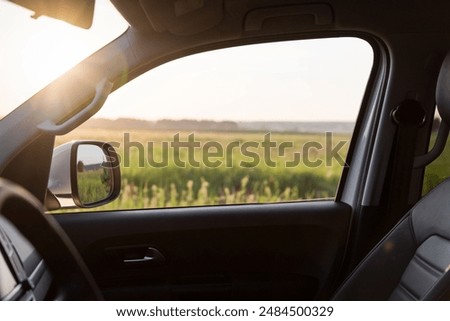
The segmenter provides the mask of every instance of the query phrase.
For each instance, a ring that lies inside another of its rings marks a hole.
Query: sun
[[[0,41],[2,48],[0,55],[0,83],[2,102],[0,106],[0,118],[81,61],[99,49],[126,30],[127,25],[109,1],[103,0],[96,1],[94,20],[93,26],[88,30],[80,28],[58,20],[43,16],[36,19],[31,18],[33,12],[10,2],[0,0]]]
[[[26,80],[30,86],[35,86],[42,87],[51,82],[84,58],[90,54],[88,46],[84,41],[82,36],[77,31],[70,28],[49,28],[43,32],[36,32],[30,35],[21,52],[19,57],[20,63],[19,67],[22,73],[27,75]]]

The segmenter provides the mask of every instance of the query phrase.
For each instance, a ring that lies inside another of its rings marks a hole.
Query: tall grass
[[[440,183],[450,176],[450,139],[448,139],[444,150],[440,156],[425,168],[425,172],[424,177],[422,189],[422,195],[425,195]],[[436,133],[433,133],[430,142],[430,149],[433,147],[436,139]]]
[[[255,167],[240,167],[240,161],[247,159],[234,150],[232,166],[225,166],[225,162],[217,168],[210,168],[203,165],[197,168],[188,165],[184,168],[173,165],[172,154],[168,167],[153,168],[139,156],[137,148],[130,148],[129,167],[121,167],[122,185],[120,196],[113,202],[96,209],[101,210],[172,207],[205,205],[279,202],[334,197],[343,166],[334,161],[328,168],[324,163],[320,167],[311,168],[301,164],[292,168],[286,168],[285,161],[293,159],[293,152],[309,140],[325,144],[325,135],[313,134],[273,134],[271,139],[278,142],[293,141],[295,148],[286,151],[285,157],[279,157],[275,151],[271,156],[277,166],[271,167],[262,161]],[[96,131],[87,129],[78,129],[70,134],[57,139],[57,144],[76,139],[92,139],[121,142],[121,146],[118,151],[124,164],[123,134],[117,131],[105,130]],[[196,132],[196,139],[202,142],[215,140],[224,146],[233,141],[254,141],[261,142],[265,133]],[[154,158],[160,160],[162,153],[160,146],[162,141],[170,141],[175,133],[169,132],[132,131],[130,139],[146,145],[149,140],[154,143]],[[324,150],[319,150],[309,156],[314,159],[325,159]],[[337,135],[335,140],[348,140],[348,135]],[[341,156],[345,159],[348,143],[341,152]],[[255,150],[261,157],[264,151],[260,148]],[[188,133],[181,133],[181,137],[186,140]],[[201,161],[201,156],[198,151],[196,158]],[[187,157],[183,150],[180,158]]]

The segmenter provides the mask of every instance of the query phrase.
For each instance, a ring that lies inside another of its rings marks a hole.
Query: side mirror
[[[55,148],[53,155],[48,186],[49,194],[46,201],[46,207],[50,210],[74,207],[90,208],[106,204],[114,200],[120,194],[120,175],[119,158],[113,147],[109,144],[95,141],[77,141],[64,144]]]

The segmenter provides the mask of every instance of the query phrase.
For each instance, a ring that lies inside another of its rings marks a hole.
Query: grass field
[[[450,139],[448,139],[444,150],[442,154],[435,160],[431,164],[426,167],[423,182],[422,195],[425,195],[440,183],[447,178],[450,177]],[[434,145],[436,134],[434,133],[431,138],[430,149]]]
[[[200,162],[200,166],[179,167],[174,164],[174,152],[170,150],[168,166],[160,168],[151,167],[147,162],[149,150],[146,146],[143,152],[136,147],[128,148],[129,152],[124,154],[124,140],[123,131],[105,130],[79,129],[67,135],[57,138],[57,145],[76,139],[87,139],[121,143],[117,150],[121,158],[122,188],[121,193],[116,201],[96,209],[100,210],[167,207],[243,203],[258,203],[326,198],[334,197],[343,166],[333,159],[327,167],[325,149],[312,148],[308,156],[310,160],[324,162],[319,166],[307,166],[302,162],[297,166],[288,168],[285,162],[294,160],[294,151],[300,150],[308,142],[320,143],[325,147],[325,134],[271,134],[271,140],[279,144],[283,142],[292,142],[293,147],[284,150],[284,156],[280,156],[280,151],[274,148],[271,150],[270,159],[276,164],[272,167],[264,162],[264,149],[260,146],[250,150],[260,158],[260,162],[254,167],[242,162],[253,160],[236,149],[226,152],[226,146],[233,142],[262,142],[266,133],[242,132],[195,132],[195,139],[203,144],[211,140],[223,146],[224,152],[221,157],[215,157],[213,161],[222,161],[221,165],[214,168],[205,166],[201,149],[196,150],[194,158]],[[153,142],[152,156],[155,161],[161,161],[163,141],[172,141],[175,133],[164,131],[147,131],[143,130],[130,132],[129,140],[147,146],[147,142]],[[333,142],[348,141],[349,135],[334,135]],[[348,147],[348,142],[338,153],[344,160]],[[180,150],[179,155],[180,160],[188,160],[188,155],[185,150]],[[180,141],[187,141],[189,133],[180,132]],[[126,162],[128,166],[123,166]]]
[[[280,202],[334,197],[343,166],[334,161],[330,167],[323,165],[313,168],[300,164],[293,168],[286,168],[285,161],[293,159],[293,151],[311,140],[325,144],[325,136],[317,134],[272,134],[272,140],[278,143],[289,141],[294,142],[294,148],[287,150],[284,157],[277,156],[275,152],[271,155],[277,166],[269,167],[262,160],[258,166],[249,168],[240,166],[239,162],[247,159],[237,151],[234,151],[232,167],[223,165],[216,168],[186,166],[184,169],[173,164],[173,154],[169,155],[169,166],[162,168],[151,167],[146,160],[148,148],[144,149],[144,155],[139,156],[138,148],[130,148],[129,159],[130,166],[124,167],[124,139],[122,131],[106,130],[78,129],[64,137],[57,137],[57,145],[73,140],[82,139],[119,142],[121,147],[117,149],[121,157],[122,186],[120,196],[113,202],[94,210],[151,208],[222,204]],[[423,186],[423,196],[450,175],[450,141],[442,155],[426,168]],[[235,141],[244,142],[253,141],[262,142],[265,133],[245,132],[241,133],[211,132],[196,132],[195,137],[199,142],[216,141],[223,146]],[[149,141],[154,143],[153,155],[156,162],[161,160],[161,145],[163,141],[172,141],[175,133],[164,131],[133,131],[130,135],[130,141],[139,142],[144,145]],[[318,150],[311,158],[325,159],[324,150]],[[349,135],[336,135],[333,141],[348,140]],[[180,139],[185,142],[190,132],[181,132]],[[348,146],[348,142],[339,153],[344,159]],[[195,158],[201,161],[201,151],[196,151]],[[264,149],[260,148],[255,150],[262,158]],[[180,158],[186,160],[186,155],[182,152]],[[227,155],[217,159],[224,161]]]

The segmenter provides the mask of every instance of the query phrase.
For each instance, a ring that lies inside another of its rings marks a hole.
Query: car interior
[[[450,3],[446,1],[427,2],[416,0],[387,1],[301,0],[170,0],[110,0],[129,25],[123,34],[88,57],[16,108],[0,122],[0,299],[5,300],[400,300],[450,300],[450,198],[450,180],[445,180],[426,195],[422,195],[425,167],[441,155],[446,146],[450,125]],[[374,53],[373,67],[366,87],[335,198],[310,201],[121,210],[72,212],[50,215],[49,210],[61,208],[66,201],[77,207],[92,208],[112,201],[120,192],[120,172],[114,147],[93,141],[73,142],[55,148],[55,137],[71,132],[97,113],[110,94],[147,71],[179,58],[211,50],[287,40],[356,37],[369,43]],[[107,179],[111,187],[102,200],[93,201],[77,187],[77,155],[98,153],[101,162],[110,164]],[[35,10],[38,15],[48,15],[88,28],[92,21],[94,1],[88,1],[79,22],[69,13],[33,7],[33,2],[14,0],[16,4]],[[435,112],[442,118],[436,138],[430,140]]]

